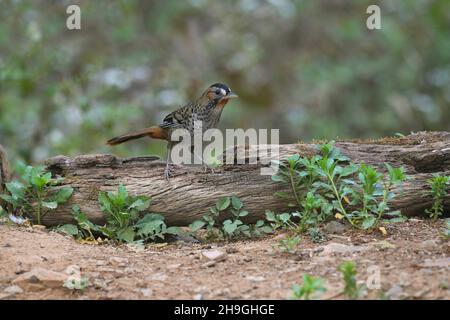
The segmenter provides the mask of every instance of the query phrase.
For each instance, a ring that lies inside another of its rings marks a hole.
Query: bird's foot
[[[170,165],[167,165],[164,171],[164,176],[167,181],[169,181],[169,179],[172,174]]]
[[[203,167],[204,172],[207,173],[208,173],[209,170],[209,172],[215,174],[213,173],[218,173],[220,169],[216,168],[217,167],[210,166],[206,164],[204,164]]]

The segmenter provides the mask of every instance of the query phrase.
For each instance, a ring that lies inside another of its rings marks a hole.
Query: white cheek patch
[[[226,95],[226,91],[222,88],[220,90],[222,95],[225,96]]]

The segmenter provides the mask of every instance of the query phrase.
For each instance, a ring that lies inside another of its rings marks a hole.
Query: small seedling
[[[281,229],[289,230],[295,232],[299,231],[299,225],[291,220],[293,217],[297,216],[296,212],[292,213],[286,213],[276,214],[272,211],[268,210],[266,210],[265,215],[266,215],[266,219],[271,225],[271,226],[274,230]]]
[[[232,196],[230,197],[222,197],[218,199],[214,207],[210,208],[208,213],[204,214],[201,220],[197,220],[189,225],[190,231],[193,233],[206,226],[207,234],[207,239],[225,239],[229,240],[238,238],[243,236],[249,238],[255,236],[260,236],[267,233],[272,233],[273,229],[262,220],[258,220],[255,224],[246,224],[240,219],[248,215],[248,211],[243,209],[244,206],[242,201],[237,196]],[[227,214],[231,217],[223,221],[221,225],[216,222],[222,214]]]
[[[326,241],[326,237],[319,228],[311,228],[308,230],[309,234],[309,235],[312,241],[316,243],[320,243]]]
[[[278,245],[277,246],[281,252],[293,254],[296,252],[296,249],[301,239],[299,235],[295,235],[297,236],[286,237],[288,238],[282,239],[280,240]]]
[[[0,219],[3,218],[7,218],[8,216],[7,211],[6,213],[6,209],[5,211],[1,205],[0,206]]]
[[[74,218],[77,223],[77,225],[70,224],[66,224],[58,227],[57,230],[59,231],[75,237],[90,240],[95,240],[94,233],[101,233],[100,229],[103,228],[95,224],[90,221],[77,205],[72,205],[72,214]]]
[[[50,212],[58,208],[58,205],[65,203],[71,196],[74,190],[70,187],[66,187],[60,188],[57,186],[61,183],[62,179],[58,178],[53,178],[51,173],[45,171],[43,167],[35,167],[29,166],[19,163],[16,170],[20,177],[19,180],[12,181],[5,184],[8,193],[0,195],[1,198],[12,206],[12,213],[18,216],[30,216],[34,223],[41,224],[44,216]]]
[[[89,278],[83,277],[84,278],[72,277],[68,277],[65,281],[63,285],[63,287],[64,287],[71,290],[78,290],[82,291],[87,288],[89,284],[88,279]]]
[[[347,297],[351,299],[355,299],[359,298],[362,294],[364,289],[364,285],[358,285],[356,280],[356,276],[357,272],[356,267],[354,263],[349,261],[343,263],[339,266],[339,270],[342,274],[345,285],[343,292]]]
[[[164,217],[159,214],[151,213],[147,214],[134,225],[137,230],[137,236],[146,241],[150,240],[154,241],[158,239],[164,240],[166,235],[170,234],[173,235],[177,235],[181,233],[180,229],[177,227],[167,227],[164,221]]]
[[[438,286],[440,289],[444,290],[448,290],[450,289],[450,285],[449,282],[445,281],[441,282],[440,282]]]
[[[55,228],[55,231],[58,231],[65,234],[76,237],[78,236],[80,231],[79,230],[77,226],[72,224],[65,224]]]
[[[447,194],[447,189],[450,184],[450,176],[442,176],[438,174],[434,174],[433,178],[426,180],[431,189],[428,193],[432,196],[433,200],[433,204],[430,210],[426,209],[425,212],[432,218],[436,220],[443,214],[444,207],[443,206],[443,201]]]
[[[149,207],[151,199],[144,196],[130,196],[124,186],[120,185],[117,192],[100,192],[98,198],[102,210],[106,217],[107,223],[100,231],[109,238],[118,240],[122,242],[132,242],[136,235],[134,224],[139,218],[139,213],[145,211]]]
[[[324,280],[321,278],[316,278],[312,276],[305,274],[303,277],[303,284],[301,285],[295,284],[292,288],[292,294],[291,299],[302,299],[306,300],[315,299],[319,297],[322,293],[326,292],[326,288],[324,285]]]
[[[9,226],[12,225],[12,222],[10,217],[9,216],[7,211],[3,209],[3,208],[0,204],[0,223],[7,222],[5,223]]]

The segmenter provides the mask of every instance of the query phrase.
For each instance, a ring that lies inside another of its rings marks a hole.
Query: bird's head
[[[227,85],[219,83],[217,83],[212,85],[208,88],[204,94],[206,96],[207,96],[209,100],[217,104],[226,104],[230,98],[231,99],[238,98],[238,96],[234,93],[231,90]]]

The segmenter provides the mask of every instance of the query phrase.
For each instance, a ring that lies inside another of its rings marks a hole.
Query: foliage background
[[[210,1],[202,0],[62,1],[0,0],[0,142],[9,152],[11,158],[34,162],[59,154],[74,155],[82,153],[115,153],[122,156],[146,154],[163,154],[164,142],[144,140],[124,145],[112,150],[103,144],[108,138],[137,128],[159,123],[165,115],[199,94],[212,82],[225,82],[242,97],[225,108],[220,128],[280,128],[281,142],[286,143],[315,138],[355,137],[376,137],[421,130],[450,130],[450,0],[353,1],[347,0],[254,0]],[[70,4],[79,4],[82,12],[82,31],[66,30],[66,7]],[[382,29],[373,31],[366,29],[366,7],[371,4],[379,4],[382,14]]]

